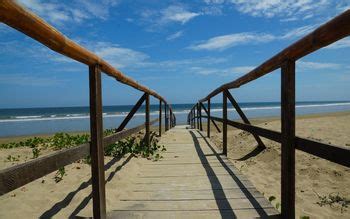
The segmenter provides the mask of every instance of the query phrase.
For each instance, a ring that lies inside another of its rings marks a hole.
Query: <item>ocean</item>
[[[89,107],[53,107],[51,108],[28,108],[0,109],[0,137],[11,136],[33,135],[38,134],[49,134],[58,132],[89,131]],[[350,111],[350,101],[324,101],[312,102],[296,102],[296,111],[297,115],[345,111]],[[241,108],[249,118],[276,116],[280,116],[280,102],[250,102],[248,103],[240,103]],[[116,128],[129,112],[133,105],[122,105],[118,106],[103,106],[103,123],[104,129],[109,128]],[[173,104],[172,107],[177,119],[177,124],[185,124],[189,110],[194,104]],[[142,106],[129,123],[127,127],[132,127],[144,122],[144,106]],[[213,116],[222,116],[222,103],[211,103],[211,112]],[[240,117],[231,106],[228,102],[228,115],[230,119],[236,119]],[[158,105],[150,105],[151,119],[158,118]]]

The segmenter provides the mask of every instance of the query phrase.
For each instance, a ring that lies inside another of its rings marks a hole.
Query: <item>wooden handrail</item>
[[[24,185],[48,174],[58,169],[59,168],[72,163],[89,155],[90,155],[90,143],[83,144],[59,151],[53,153],[30,161],[25,163],[14,166],[1,170],[0,171],[0,195],[3,195],[11,191]],[[145,128],[145,123],[126,130],[124,130],[116,133],[103,138],[103,143],[104,147],[105,147],[131,135],[136,133]],[[149,123],[152,124],[156,123],[158,119],[154,119]]]
[[[145,92],[166,103],[166,100],[156,92],[138,83],[134,80],[113,67],[104,60],[92,52],[81,46],[65,36],[55,28],[35,14],[31,12],[12,0],[2,0],[0,6],[0,21],[38,41],[52,50],[89,66],[99,65],[102,72],[103,72],[121,82],[141,91]]]
[[[245,84],[271,72],[279,68],[285,60],[293,60],[295,61],[321,48],[329,45],[341,39],[350,35],[350,10],[347,10],[338,16],[329,21],[288,47],[286,48],[245,75],[233,81],[227,83],[217,88],[204,98],[199,101],[203,102],[225,90],[237,88]]]

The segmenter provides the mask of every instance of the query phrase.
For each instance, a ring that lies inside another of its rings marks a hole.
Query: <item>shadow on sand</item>
[[[61,210],[69,205],[76,194],[80,191],[86,188],[90,185],[91,185],[91,177],[90,179],[80,184],[80,186],[75,190],[71,192],[62,200],[54,205],[48,210],[43,213],[40,217],[41,218],[51,218],[57,214]],[[71,214],[69,218],[75,218],[75,217],[88,203],[91,199],[92,197],[92,193],[90,193],[78,206]],[[132,154],[127,157],[127,158],[121,165],[117,166],[113,172],[111,172],[106,180],[106,183],[112,180],[112,179],[117,172],[121,170],[123,166],[124,166],[130,161],[133,156]],[[114,158],[105,165],[104,169],[105,171],[109,169],[123,157],[117,157],[119,158]]]

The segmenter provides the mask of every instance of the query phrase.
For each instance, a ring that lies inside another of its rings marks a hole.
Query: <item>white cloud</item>
[[[177,31],[179,32],[175,32],[174,34],[169,35],[166,39],[169,41],[176,39],[182,36],[183,36],[183,31]]]
[[[235,46],[239,45],[252,43],[253,44],[265,42],[269,42],[275,39],[276,37],[272,35],[268,34],[261,33],[259,34],[257,33],[246,32],[242,33],[238,33],[214,37],[204,42],[194,45],[190,46],[189,48],[193,50],[222,50]]]
[[[200,15],[199,13],[191,12],[186,9],[182,6],[178,5],[173,5],[166,8],[161,11],[162,17],[161,15],[160,23],[164,23],[165,24],[171,22],[178,22],[184,24],[194,18]]]
[[[139,13],[141,17],[140,21],[143,25],[144,24],[148,25],[147,30],[152,31],[159,31],[160,28],[173,23],[176,23],[184,25],[185,24],[196,17],[201,15],[201,13],[193,12],[187,9],[185,5],[180,4],[178,5],[171,5],[167,7],[160,10],[148,9],[144,9],[140,12]]]
[[[220,51],[236,46],[241,45],[252,44],[267,43],[276,40],[285,40],[290,39],[299,38],[313,31],[318,25],[318,24],[314,25],[308,25],[296,28],[289,30],[284,34],[280,35],[275,35],[267,33],[260,33],[246,32],[217,36],[209,39],[203,42],[192,45],[187,48],[195,50],[216,50]],[[342,44],[337,47],[345,46],[348,42]]]
[[[149,57],[149,56],[144,53],[127,48],[120,47],[119,45],[106,42],[98,42],[93,45],[96,45],[92,49],[96,54],[107,61],[115,67],[118,68],[123,68],[141,64],[145,62]]]
[[[303,36],[311,32],[317,27],[320,25],[316,24],[314,25],[308,25],[304,26],[289,30],[289,31],[280,37],[282,39],[287,39],[299,37]]]
[[[328,5],[332,4],[330,0],[231,0],[231,1],[239,12],[250,15],[256,17],[269,17],[267,18],[276,17],[282,17],[286,18],[291,17],[297,18],[298,17],[303,18],[307,16],[312,16],[313,14],[322,10],[326,10]]]
[[[208,76],[209,75],[225,76],[240,75],[245,74],[255,68],[252,66],[238,66],[227,68],[219,68],[209,67],[205,67],[193,66],[195,67],[190,67],[188,71],[193,73],[195,74]]]
[[[350,46],[350,37],[349,37],[342,39],[326,47],[328,49],[336,49],[349,48]]]
[[[114,7],[114,6],[118,5],[119,1],[120,0],[104,0],[100,1],[92,0],[77,0],[78,4],[83,7],[86,11],[95,17],[100,19],[104,19],[104,20],[108,18],[110,12],[110,8]]]
[[[110,9],[118,4],[119,1],[115,0],[104,0],[100,2],[93,0],[78,0],[72,1],[68,4],[58,3],[57,1],[29,0],[19,0],[20,3],[37,14],[55,25],[62,25],[68,22],[75,22],[79,23],[87,19],[97,18],[101,19],[105,19],[108,17]]]
[[[334,63],[320,62],[302,61],[297,61],[297,67],[299,67],[304,70],[312,69],[316,70],[325,69],[338,69],[342,67],[342,65],[340,64]]]

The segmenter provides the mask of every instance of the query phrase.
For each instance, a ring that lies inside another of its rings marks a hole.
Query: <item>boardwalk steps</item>
[[[164,159],[159,162],[150,162],[140,167],[139,175],[134,179],[130,187],[131,191],[125,195],[120,196],[118,203],[115,203],[116,208],[107,213],[109,218],[279,218],[279,213],[253,185],[250,181],[235,168],[218,150],[210,140],[196,130],[190,129],[186,126],[178,126],[171,130],[162,138],[160,143],[166,146],[167,152],[163,153]]]

